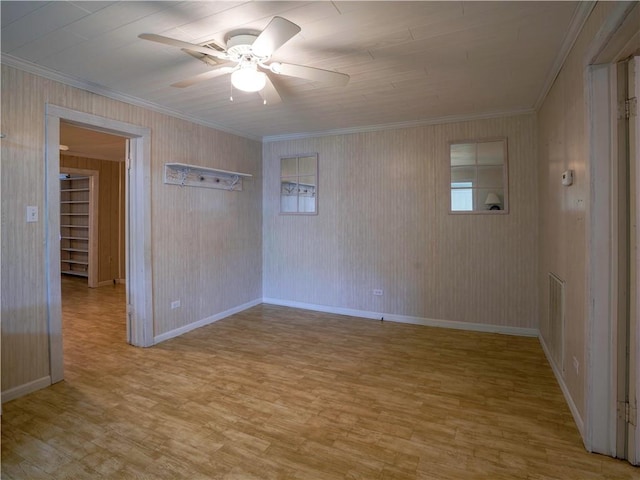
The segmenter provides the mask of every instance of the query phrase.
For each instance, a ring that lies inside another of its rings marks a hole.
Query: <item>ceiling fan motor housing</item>
[[[227,53],[231,61],[240,62],[243,60],[248,61],[253,61],[256,63],[261,63],[269,59],[268,55],[261,57],[254,54],[251,47],[254,42],[257,38],[257,35],[247,34],[240,34],[230,37],[227,43]]]

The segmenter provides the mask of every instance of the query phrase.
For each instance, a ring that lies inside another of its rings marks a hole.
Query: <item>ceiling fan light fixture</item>
[[[262,90],[266,84],[266,74],[257,70],[253,65],[248,67],[242,67],[231,74],[231,83],[236,89],[248,92],[256,92]]]

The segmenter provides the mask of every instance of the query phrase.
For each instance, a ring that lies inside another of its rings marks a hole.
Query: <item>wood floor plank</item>
[[[451,479],[532,480],[638,480],[640,470],[621,461],[586,453],[561,392],[536,339],[374,321],[265,305],[261,305],[148,349],[134,348],[125,343],[124,288],[120,285],[88,290],[79,278],[63,280],[65,381],[5,404],[2,417],[2,479],[72,479],[307,480],[447,480]]]

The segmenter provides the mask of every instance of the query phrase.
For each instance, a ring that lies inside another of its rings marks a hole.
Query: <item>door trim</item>
[[[616,456],[616,383],[617,369],[615,347],[617,325],[613,318],[615,281],[613,255],[616,246],[613,240],[613,226],[610,219],[613,208],[612,199],[612,160],[616,157],[613,153],[616,146],[613,138],[611,119],[613,106],[610,98],[612,66],[591,66],[587,70],[588,102],[588,118],[590,197],[589,214],[587,221],[588,247],[587,281],[588,287],[588,315],[586,329],[586,388],[584,428],[584,442],[587,450],[612,456]]]
[[[64,379],[62,336],[62,329],[59,234],[60,228],[59,181],[60,156],[59,152],[60,120],[88,128],[128,138],[131,144],[131,166],[129,186],[130,229],[129,255],[131,268],[127,273],[126,289],[132,306],[130,344],[147,348],[153,344],[153,331],[151,275],[150,164],[150,129],[54,105],[47,103],[45,113],[45,207],[47,306],[48,331],[50,351],[50,368],[51,382],[55,383]]]
[[[614,263],[617,253],[617,246],[613,240],[615,224],[610,221],[616,207],[612,182],[617,160],[617,141],[616,64],[623,56],[636,29],[628,28],[640,10],[636,3],[616,4],[591,43],[584,58],[585,76],[585,94],[587,106],[586,130],[589,151],[588,170],[590,190],[587,223],[587,291],[586,350],[584,442],[587,450],[612,456],[620,453],[616,451],[617,391],[617,323],[616,319],[617,279]]]
[[[630,382],[629,400],[631,405],[631,414],[633,420],[629,426],[629,461],[635,465],[640,465],[640,422],[638,418],[638,402],[640,398],[640,255],[638,247],[640,240],[640,119],[637,114],[630,119],[630,127],[633,131],[634,137],[629,159],[630,165],[632,188],[635,206],[631,205],[632,213],[635,209],[635,217],[631,221],[631,227],[636,229],[631,238],[630,250],[631,262],[635,262],[634,274],[635,282],[631,280],[630,301],[630,334],[631,362],[629,366]],[[629,85],[629,89],[637,99],[640,98],[640,56],[636,55],[633,59],[635,71],[635,85]]]

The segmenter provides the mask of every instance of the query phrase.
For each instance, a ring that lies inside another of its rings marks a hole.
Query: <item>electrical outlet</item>
[[[576,374],[579,374],[579,362],[578,360],[574,355],[573,360],[573,364]]]
[[[171,309],[175,309],[180,307],[181,305],[181,304],[180,300],[176,300],[172,302],[171,303]]]
[[[373,295],[376,296],[382,296],[383,294],[383,290],[381,289],[374,289],[372,292]]]

